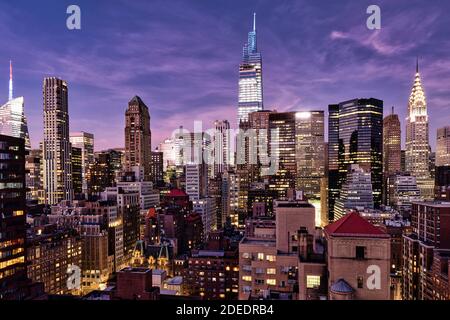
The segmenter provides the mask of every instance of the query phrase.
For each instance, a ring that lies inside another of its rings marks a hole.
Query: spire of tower
[[[9,89],[9,101],[13,99],[13,86],[12,69],[12,62],[10,59],[10,72]]]
[[[419,58],[417,55],[416,60],[416,73],[419,73]]]
[[[253,16],[254,14],[253,21],[253,30],[255,33],[256,29],[256,14],[255,12],[254,12]]]
[[[394,113],[394,106],[392,106],[392,116]]]

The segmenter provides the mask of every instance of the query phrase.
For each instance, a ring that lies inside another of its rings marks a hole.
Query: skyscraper
[[[352,164],[346,176],[346,180],[341,189],[340,196],[335,205],[334,216],[335,221],[345,216],[346,213],[355,209],[374,209],[374,199],[372,189],[371,175],[370,172],[366,172],[356,164]]]
[[[295,118],[296,123],[295,127],[296,155],[296,180],[295,185],[297,190],[302,190],[316,210],[316,223],[320,226],[321,204],[321,182],[325,175],[324,128],[324,111],[303,111],[296,113]]]
[[[260,111],[249,113],[249,128],[255,133],[249,135],[249,139],[246,145],[246,158],[248,165],[247,167],[249,171],[250,178],[250,182],[259,181],[264,174],[265,168],[270,168],[269,157],[269,115],[275,111],[268,110],[260,110]],[[255,165],[249,162],[250,158],[255,155],[250,155],[250,151],[256,153]]]
[[[214,141],[214,176],[218,173],[223,173],[227,169],[230,164],[230,123],[226,120],[217,120],[214,122],[215,130],[213,139]]]
[[[280,171],[285,170],[295,177],[297,172],[296,159],[296,112],[285,112],[281,113],[276,112],[269,114],[269,131],[277,133],[269,136],[269,146],[270,154],[272,158],[278,159],[280,166]]]
[[[392,107],[392,113],[383,119],[383,186],[384,184],[383,193],[383,203],[387,204],[388,199],[390,191],[389,189],[392,184],[387,183],[390,176],[401,171],[401,128],[400,121],[397,114],[394,114],[394,107]]]
[[[394,107],[392,107],[392,113],[383,119],[383,171],[386,176],[393,174],[396,172],[401,170],[401,127],[399,118],[397,114],[394,114]]]
[[[152,175],[151,173],[152,178],[152,182],[156,185],[161,184],[163,181],[164,170],[163,169],[164,160],[163,156],[163,152],[153,151],[151,153],[151,162],[152,164],[151,169]]]
[[[436,156],[436,167],[445,166],[450,166],[450,126],[445,126],[447,127],[439,128],[437,131]]]
[[[252,112],[258,111],[263,109],[263,94],[262,71],[262,57],[260,52],[258,52],[257,45],[256,20],[256,13],[254,13],[253,22],[253,30],[248,33],[248,41],[243,48],[243,58],[239,68],[239,89],[238,112],[238,125],[244,124],[248,122],[248,114]]]
[[[0,134],[25,139],[25,147],[28,151],[31,149],[27,121],[24,111],[24,97],[13,98],[13,89],[12,68],[12,64],[10,60],[10,69],[9,92],[9,96],[8,100],[5,104],[0,107]]]
[[[43,179],[45,199],[46,204],[56,204],[63,200],[71,200],[73,197],[71,155],[71,146],[69,138],[68,88],[66,81],[53,77],[44,78],[43,85],[44,127],[43,156]]]
[[[430,179],[429,156],[430,151],[427,106],[426,98],[422,84],[419,69],[419,64],[417,60],[415,79],[409,99],[408,106],[408,115],[406,119],[406,153],[405,157],[406,165],[406,170],[416,177],[418,186],[421,191],[421,195],[426,199],[433,198],[434,188],[434,182]]]
[[[329,105],[328,124],[328,198],[328,222],[334,222],[334,208],[335,202],[339,197],[339,192],[341,187],[342,181],[340,177],[339,168],[339,146],[340,148],[339,139],[339,105]]]
[[[72,174],[72,183],[74,195],[77,199],[82,198],[81,196],[83,191],[83,180],[82,149],[78,147],[74,147],[72,144],[71,152]]]
[[[320,199],[320,188],[321,180],[324,176],[325,172],[324,133],[324,111],[307,111],[296,113],[296,157],[297,173],[296,186],[297,190],[302,190],[310,201],[313,199],[317,200]]]
[[[33,200],[37,201],[42,200],[42,178],[41,174],[42,158],[42,154],[40,149],[29,150],[29,154],[26,157],[26,161],[25,165],[26,173],[27,200]]]
[[[450,200],[450,126],[437,129],[436,157],[435,178],[435,198],[444,200],[445,199]]]
[[[148,108],[139,96],[134,96],[129,102],[125,115],[126,120],[125,133],[125,171],[132,171],[132,167],[139,166],[144,168],[144,180],[150,181],[151,175],[151,140],[150,117]]]
[[[383,131],[382,127],[383,121],[383,101],[372,98],[369,99],[356,99],[329,106],[329,149],[328,153],[329,157],[329,199],[330,221],[334,220],[334,204],[339,195],[339,191],[346,178],[347,172],[350,164],[357,164],[365,171],[371,173],[371,179],[373,187],[373,194],[375,209],[381,205],[382,195],[382,151]]]
[[[70,141],[73,147],[80,148],[81,150],[82,177],[82,192],[86,194],[88,189],[87,178],[88,171],[89,165],[94,163],[94,135],[90,133],[84,132],[74,132],[70,134]]]
[[[20,281],[26,278],[25,249],[26,232],[25,199],[26,194],[25,181],[25,158],[24,141],[18,138],[0,135],[0,149],[2,156],[0,159],[0,183],[3,187],[0,190],[0,205],[1,209],[0,218],[0,300],[7,298],[9,294],[14,294]]]

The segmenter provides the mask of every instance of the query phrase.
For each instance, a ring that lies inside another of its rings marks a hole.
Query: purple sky
[[[45,0],[35,1],[16,0],[0,3],[0,38],[2,42],[0,53],[0,102],[6,101],[8,92],[9,60],[13,59],[15,96],[24,96],[33,148],[37,147],[42,137],[42,79],[46,76],[58,76],[69,82],[70,131],[87,131],[95,134],[96,150],[123,146],[124,113],[129,100],[137,93],[150,109],[153,148],[181,124],[191,129],[194,120],[202,120],[204,129],[210,128],[214,119],[227,119],[234,125],[236,121],[238,67],[244,42],[251,27],[252,12],[257,12],[258,46],[263,55],[264,100],[266,109],[275,108],[279,111],[326,109],[328,104],[359,97],[374,97],[384,100],[386,115],[394,105],[401,118],[404,132],[407,103],[413,80],[416,54],[420,56],[422,78],[427,97],[430,120],[430,142],[434,149],[437,128],[450,124],[450,1],[429,0],[367,1],[342,0],[326,1],[220,0],[120,1]],[[79,4],[82,12],[82,31],[71,31],[66,28],[66,7],[71,4]],[[379,32],[366,29],[366,9],[371,3],[381,6],[382,28]]]

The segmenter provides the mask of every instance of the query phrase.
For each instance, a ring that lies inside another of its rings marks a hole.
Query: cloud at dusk
[[[195,120],[202,120],[205,129],[210,127],[215,119],[228,119],[232,125],[237,124],[238,70],[244,42],[251,27],[253,11],[257,13],[258,46],[263,56],[264,105],[266,109],[289,110],[327,109],[328,104],[359,97],[374,97],[384,100],[386,115],[393,105],[402,120],[404,132],[407,103],[413,80],[416,56],[420,57],[422,79],[428,101],[430,120],[430,143],[434,147],[437,128],[450,124],[450,15],[446,14],[450,9],[449,1],[377,1],[381,9],[382,29],[374,31],[366,29],[366,9],[371,1],[267,1],[196,1],[192,0],[150,1],[77,1],[82,13],[82,30],[72,32],[66,28],[66,8],[72,2],[55,0],[29,1],[0,2],[0,33],[3,45],[0,55],[0,102],[6,101],[8,92],[9,60],[13,60],[15,96],[25,96],[25,105],[33,147],[37,147],[43,136],[42,101],[42,79],[47,76],[58,76],[69,82],[70,131],[87,131],[95,134],[97,150],[114,147],[123,147],[124,114],[128,101],[135,95],[140,95],[150,110],[153,148],[181,125],[190,128]]]

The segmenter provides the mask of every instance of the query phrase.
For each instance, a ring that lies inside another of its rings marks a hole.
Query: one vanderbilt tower
[[[241,127],[247,123],[248,123],[248,115],[253,112],[263,110],[263,95],[262,72],[262,57],[260,52],[258,52],[257,43],[256,20],[256,13],[254,13],[253,20],[253,29],[248,34],[248,41],[243,48],[243,58],[239,70],[239,90],[238,113],[238,125]]]

